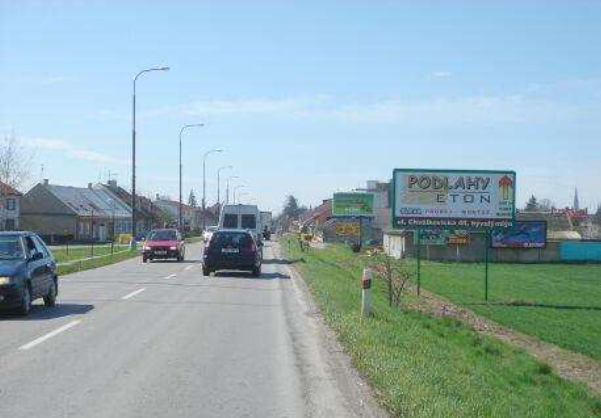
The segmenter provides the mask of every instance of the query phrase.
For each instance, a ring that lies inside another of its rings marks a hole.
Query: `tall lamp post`
[[[221,149],[213,149],[205,152],[203,159],[203,187],[202,210],[202,222],[203,232],[206,228],[206,161],[208,156],[214,153],[221,153],[224,151]]]
[[[131,229],[132,235],[132,239],[131,243],[132,249],[136,247],[135,237],[136,237],[136,188],[136,83],[139,77],[144,74],[155,71],[168,71],[170,67],[153,67],[141,71],[134,77],[133,82],[132,118],[132,185],[131,198],[132,220],[132,225]]]
[[[221,187],[220,189],[221,184],[220,179],[221,181],[221,171],[224,170],[233,169],[233,166],[229,165],[231,166],[224,166],[219,168],[217,172],[217,181],[218,187],[217,202],[220,209],[221,205],[221,197],[220,193]]]
[[[180,232],[183,233],[183,215],[182,176],[182,138],[184,131],[190,128],[197,127],[203,127],[203,124],[188,124],[183,126],[180,130],[179,137],[179,197],[178,220],[178,224]]]
[[[244,185],[238,185],[233,188],[233,203],[236,204],[237,202],[237,197],[236,193],[238,189],[243,188],[246,186]]]
[[[230,181],[235,179],[239,179],[239,176],[230,176],[226,181],[226,204],[229,204],[230,188]]]

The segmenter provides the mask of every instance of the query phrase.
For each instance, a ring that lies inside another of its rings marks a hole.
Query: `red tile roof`
[[[0,195],[9,196],[21,196],[23,195],[19,191],[12,187],[2,182],[0,182]]]

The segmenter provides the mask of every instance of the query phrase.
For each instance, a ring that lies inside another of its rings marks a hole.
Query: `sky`
[[[141,69],[169,65],[170,71],[145,74],[137,81],[138,189],[145,194],[178,197],[178,135],[182,124],[203,123],[205,127],[188,130],[184,136],[184,189],[202,197],[202,156],[208,149],[221,148],[225,151],[207,158],[207,201],[212,204],[217,198],[216,168],[233,165],[222,174],[240,176],[231,185],[244,185],[242,199],[266,210],[280,211],[286,195],[295,194],[304,205],[316,205],[336,192],[365,186],[366,180],[390,180],[394,168],[509,169],[518,172],[518,200],[522,206],[531,194],[552,200],[559,208],[571,204],[575,187],[579,190],[581,205],[596,209],[601,200],[601,1],[390,1],[386,0],[218,1],[0,1],[0,134],[15,134],[26,149],[36,154],[30,182],[47,178],[55,184],[84,186],[111,176],[128,189],[131,181],[132,79]]]

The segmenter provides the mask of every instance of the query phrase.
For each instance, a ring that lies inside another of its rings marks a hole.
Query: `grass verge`
[[[58,266],[58,274],[61,276],[81,271],[93,269],[117,263],[138,256],[140,253],[136,250],[132,250],[118,253],[104,257],[79,261],[72,264],[66,265]]]
[[[489,284],[490,303],[484,303],[484,264],[447,263],[425,262],[422,266],[422,286],[427,289],[498,323],[564,348],[585,354],[601,362],[601,265],[544,265],[491,264]]]
[[[374,317],[362,320],[359,316],[361,260],[345,247],[334,246],[321,250],[311,249],[305,253],[300,252],[296,241],[282,238],[282,248],[289,259],[303,258],[304,262],[295,264],[310,287],[327,323],[337,332],[340,341],[358,369],[368,380],[382,403],[394,416],[414,418],[480,417],[493,418],[521,417],[536,418],[562,417],[571,418],[599,417],[601,413],[601,399],[595,398],[585,386],[565,381],[553,374],[550,367],[537,361],[526,353],[492,338],[484,337],[455,320],[429,317],[415,312],[403,312],[388,306],[381,283],[377,283],[374,290]]]
[[[111,249],[111,245],[96,245],[92,247],[91,245],[68,246],[70,247],[64,246],[51,248],[53,254],[58,263],[68,262],[83,259],[90,258],[94,256],[102,256],[110,254],[112,252],[119,252],[128,248],[128,245],[115,245],[113,249]]]

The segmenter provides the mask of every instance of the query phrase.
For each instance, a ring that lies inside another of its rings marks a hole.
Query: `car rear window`
[[[246,214],[248,215],[242,215],[242,217],[241,221],[242,225],[241,224],[242,229],[255,229],[256,227],[256,216],[251,214]]]
[[[245,248],[250,248],[253,242],[252,238],[248,233],[238,232],[216,232],[212,238],[210,246],[214,247],[215,246],[221,248],[227,247],[244,249]]]
[[[177,239],[177,235],[176,231],[172,230],[160,230],[158,231],[151,231],[149,234],[147,239],[150,241],[166,241],[175,240]]]
[[[223,227],[226,228],[238,228],[238,215],[234,214],[226,214],[224,217]]]

